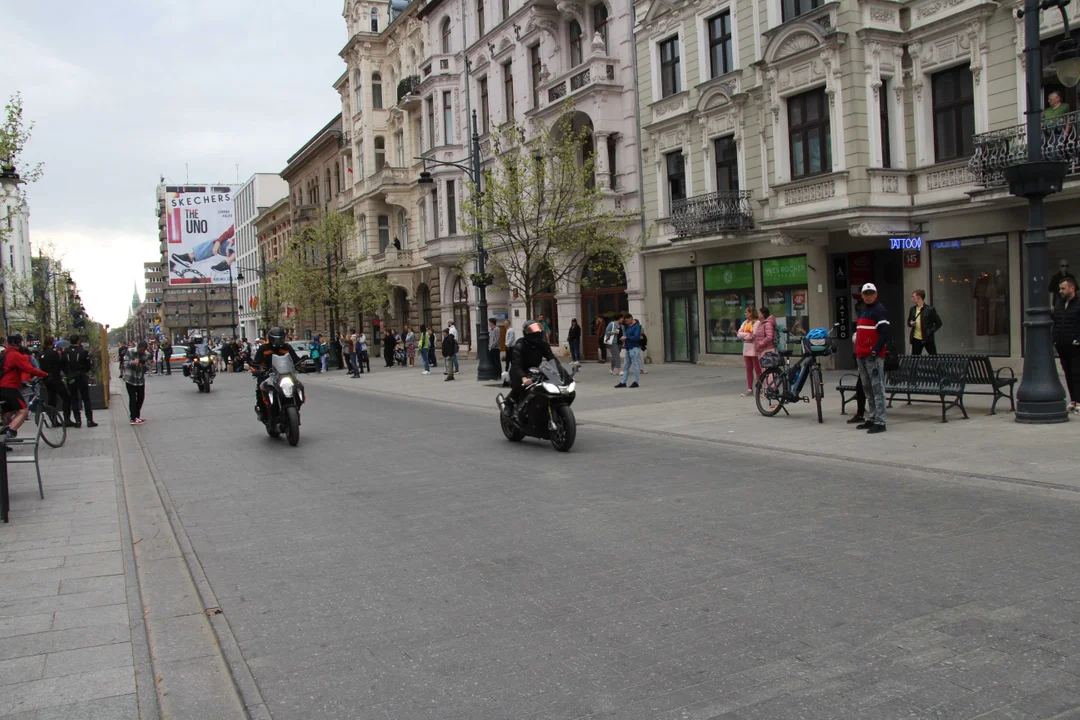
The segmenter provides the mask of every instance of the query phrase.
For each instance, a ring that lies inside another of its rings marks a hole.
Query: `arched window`
[[[401,244],[401,249],[405,250],[409,248],[409,237],[408,218],[405,210],[399,210],[397,221],[398,227],[398,234]]]
[[[442,54],[447,54],[451,53],[451,25],[449,17],[445,17],[441,25],[441,50]]]
[[[378,11],[376,8],[372,8],[370,12],[370,26],[371,32],[375,33],[379,32],[379,26]]]
[[[381,136],[376,136],[374,139],[375,161],[375,171],[377,172],[383,168],[385,164],[385,139]]]
[[[608,7],[602,2],[592,7],[593,25],[593,32],[600,34],[603,40],[604,48],[604,52],[608,53]]]
[[[571,20],[569,26],[570,56],[571,67],[575,67],[579,65],[583,62],[583,34],[581,26],[577,20]]]
[[[340,167],[338,162],[335,162],[334,167],[334,179],[336,192],[340,194],[342,190],[341,182]]]
[[[485,7],[484,0],[476,0],[476,10],[478,26],[478,36],[482,38],[485,34]]]
[[[382,79],[380,73],[372,73],[372,105],[373,109],[383,109],[382,86]]]

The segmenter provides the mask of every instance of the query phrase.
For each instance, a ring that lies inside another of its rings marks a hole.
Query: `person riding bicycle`
[[[0,410],[14,413],[13,417],[7,422],[6,427],[0,424],[0,430],[6,430],[13,438],[18,429],[25,421],[29,414],[28,407],[20,391],[23,382],[29,377],[47,377],[48,373],[34,367],[23,346],[23,337],[18,334],[8,335],[7,344],[0,355],[3,370],[0,376]]]
[[[523,396],[525,388],[533,382],[528,376],[529,368],[538,367],[544,360],[555,360],[541,322],[530,320],[524,324],[522,337],[514,343],[511,354],[512,358],[509,372],[511,385],[511,391],[504,400],[503,412],[511,416],[517,403]]]
[[[266,343],[260,345],[255,354],[248,362],[256,379],[256,397],[255,410],[261,421],[264,413],[259,388],[262,382],[268,375],[273,356],[289,356],[295,367],[300,368],[301,360],[292,345],[287,342],[285,331],[279,327],[272,327],[268,333]]]

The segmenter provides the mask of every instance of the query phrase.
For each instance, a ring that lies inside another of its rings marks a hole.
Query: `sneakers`
[[[882,433],[886,432],[886,426],[884,425],[873,424],[867,431],[867,434],[875,434]]]
[[[874,423],[866,421],[860,424],[856,425],[856,429],[861,430],[867,430],[874,427]]]
[[[625,388],[628,386],[624,383],[621,382],[613,387],[617,388]]]
[[[865,418],[861,415],[855,415],[847,421],[847,424],[856,424],[865,423]]]
[[[638,382],[634,382],[628,387],[633,388],[639,388],[639,386]]]
[[[754,392],[752,389],[748,389],[741,394],[741,396],[746,397],[748,397],[753,396]]]
[[[422,375],[430,375],[430,371],[426,370],[422,372]]]
[[[223,272],[229,269],[228,262],[224,260],[212,266],[211,269],[217,272]]]
[[[453,381],[455,378],[452,376],[446,376],[448,377],[444,378],[444,381]]]

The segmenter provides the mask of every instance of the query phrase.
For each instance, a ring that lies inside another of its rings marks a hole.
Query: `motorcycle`
[[[523,388],[523,396],[510,413],[504,411],[505,397],[500,393],[495,400],[500,411],[501,427],[505,437],[512,442],[519,442],[526,436],[549,440],[556,451],[568,452],[576,440],[576,419],[570,407],[576,396],[576,384],[573,378],[576,367],[569,373],[553,360],[546,360],[540,367],[530,369],[528,377],[533,381]]]
[[[183,369],[184,375],[191,378],[198,388],[199,392],[210,393],[210,387],[216,374],[216,370],[213,357],[207,352],[204,354],[192,358],[184,364]]]
[[[273,355],[268,375],[259,385],[260,397],[263,412],[260,418],[264,425],[269,436],[277,438],[284,432],[291,447],[299,443],[300,415],[299,409],[305,400],[304,386],[298,378],[296,369],[289,355]]]

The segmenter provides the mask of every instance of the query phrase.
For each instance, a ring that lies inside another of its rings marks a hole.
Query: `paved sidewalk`
[[[606,365],[586,362],[577,378],[579,385],[574,410],[581,424],[604,424],[635,431],[658,433],[722,443],[892,465],[1060,486],[1080,490],[1080,474],[1073,446],[1080,422],[1048,426],[1023,425],[1015,423],[1007,401],[998,401],[998,414],[990,417],[991,398],[972,395],[964,397],[970,419],[964,420],[959,410],[949,410],[949,423],[940,424],[940,406],[929,404],[906,405],[900,399],[887,415],[889,433],[871,438],[845,424],[855,406],[849,403],[847,416],[840,416],[840,395],[835,389],[842,372],[826,372],[825,423],[817,424],[815,405],[803,403],[790,407],[790,416],[762,417],[756,409],[754,398],[740,396],[746,385],[742,368],[681,365],[649,365],[638,389],[615,389],[616,378],[608,374]],[[304,377],[314,387],[321,383],[417,398],[493,409],[498,384],[476,382],[476,361],[465,361],[455,382],[446,383],[439,369],[424,377],[419,369],[377,369],[354,380],[341,371]]]

